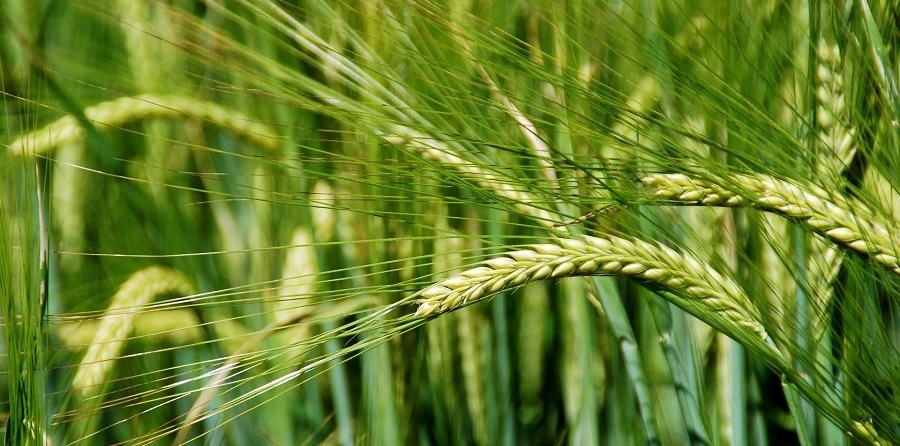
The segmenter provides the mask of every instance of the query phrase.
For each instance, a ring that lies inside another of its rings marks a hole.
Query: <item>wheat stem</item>
[[[817,186],[778,179],[767,175],[732,175],[719,181],[713,181],[691,177],[683,174],[652,174],[641,179],[641,183],[658,197],[679,204],[734,207],[739,206],[750,206],[796,219],[807,228],[840,245],[848,247],[873,259],[878,263],[900,275],[900,260],[897,255],[900,240],[888,228],[897,226],[895,222],[885,222],[865,205],[852,198],[832,196]]]

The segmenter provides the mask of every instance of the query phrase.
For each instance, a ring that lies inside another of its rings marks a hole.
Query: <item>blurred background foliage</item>
[[[273,0],[36,1],[2,0],[0,4],[0,166],[2,170],[0,279],[5,335],[0,392],[7,444],[792,444],[893,444],[900,441],[900,339],[897,272],[812,232],[803,222],[755,209],[681,206],[652,196],[636,180],[650,173],[682,173],[741,182],[727,174],[760,174],[816,187],[839,204],[854,199],[894,234],[900,216],[898,2],[579,1]],[[735,342],[638,283],[622,277],[538,281],[439,318],[416,318],[415,292],[507,250],[582,234],[616,234],[666,243],[736,281],[748,295],[791,370],[773,370],[754,347]]]

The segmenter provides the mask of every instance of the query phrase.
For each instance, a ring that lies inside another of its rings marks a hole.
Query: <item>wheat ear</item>
[[[422,290],[412,297],[418,297],[419,307],[415,315],[421,317],[433,317],[489,297],[502,291],[550,278],[591,275],[615,275],[633,278],[661,291],[661,295],[674,304],[757,352],[775,370],[789,375],[790,367],[783,356],[773,345],[761,323],[758,311],[736,283],[687,254],[680,253],[663,245],[612,236],[598,237],[584,236],[583,240],[569,239],[556,239],[554,244],[535,245],[491,259],[478,266]],[[871,426],[850,420],[850,431],[853,435],[870,440],[875,444],[884,444]],[[808,396],[814,389],[800,385],[797,389]]]
[[[844,93],[845,88],[841,68],[841,54],[838,45],[830,45],[822,39],[817,46],[818,62],[815,77],[818,84],[816,95],[819,103],[816,114],[816,121],[820,144],[824,150],[817,165],[820,175],[839,175],[847,169],[856,153],[857,149],[854,139],[855,132],[847,115],[846,99]]]
[[[270,150],[276,149],[279,139],[275,132],[267,125],[252,120],[247,116],[223,106],[214,103],[181,96],[152,95],[147,94],[135,97],[123,97],[101,103],[85,108],[84,115],[86,119],[103,127],[112,128],[120,127],[130,122],[154,118],[168,118],[187,117],[203,120],[230,130],[263,148]],[[10,148],[14,154],[30,153],[39,154],[49,152],[59,146],[84,139],[84,129],[76,117],[70,115],[59,119],[40,129],[22,136],[11,143]]]
[[[417,316],[427,317],[450,311],[505,290],[541,280],[570,276],[601,275],[616,275],[634,278],[663,291],[671,302],[731,336],[745,339],[755,337],[755,343],[769,338],[761,323],[758,311],[736,283],[689,255],[680,253],[663,245],[612,236],[600,237],[585,236],[583,240],[571,239],[556,239],[555,243],[535,245],[487,261],[481,266],[470,269],[422,290],[416,296],[420,298]]]
[[[468,40],[464,39],[464,31],[460,28],[458,23],[452,21],[448,23],[453,30],[458,44],[468,56],[476,71],[487,86],[494,98],[517,124],[523,135],[529,142],[539,165],[549,183],[557,190],[559,186],[556,172],[551,161],[551,152],[549,146],[539,137],[537,128],[534,124],[512,101],[509,97],[505,95],[488,72],[484,65],[480,63]]]
[[[641,179],[642,184],[660,198],[681,204],[716,206],[750,206],[766,211],[777,213],[795,219],[808,228],[838,244],[848,247],[873,259],[878,263],[900,275],[900,261],[897,256],[900,240],[888,228],[897,226],[896,222],[885,222],[866,206],[853,198],[831,196],[826,191],[814,185],[797,183],[759,174],[749,175],[733,175],[716,182],[691,177],[683,174],[652,174]]]
[[[545,226],[550,227],[559,222],[560,218],[540,207],[539,203],[547,202],[538,199],[524,190],[524,186],[511,184],[503,180],[501,176],[483,168],[472,162],[468,161],[457,155],[455,150],[443,141],[408,127],[397,125],[392,128],[390,133],[380,133],[381,138],[391,144],[408,148],[411,152],[419,154],[423,159],[450,167],[463,174],[466,178],[473,179],[480,186],[514,202],[517,208]]]
[[[196,290],[187,277],[178,271],[158,266],[153,266],[137,272],[128,278],[116,292],[102,318],[99,326],[88,349],[77,370],[72,383],[73,388],[79,389],[82,398],[86,399],[97,394],[114,362],[118,357],[132,329],[135,317],[148,304],[158,297],[167,294],[177,294],[183,296],[195,294]]]
[[[857,151],[854,129],[848,115],[844,92],[845,88],[841,68],[841,53],[838,45],[830,45],[822,38],[817,46],[818,64],[815,76],[818,86],[815,94],[819,102],[816,114],[816,122],[818,129],[818,146],[822,153],[816,157],[816,165],[819,176],[826,181],[833,180],[826,184],[833,188],[842,188],[840,178],[845,175]],[[828,308],[834,297],[834,289],[833,284],[839,273],[843,260],[838,247],[818,238],[810,238],[808,242],[807,270],[813,307],[810,322],[813,339],[818,341],[823,335],[827,320]]]

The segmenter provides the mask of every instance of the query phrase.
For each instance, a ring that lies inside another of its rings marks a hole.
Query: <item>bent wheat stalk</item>
[[[817,186],[782,180],[762,174],[744,175],[735,174],[716,182],[680,174],[652,174],[640,179],[641,183],[657,197],[679,204],[734,207],[749,206],[795,219],[811,230],[836,243],[850,248],[870,258],[895,273],[900,274],[900,260],[897,253],[900,248],[900,238],[887,229],[898,225],[894,222],[886,222],[863,204],[851,198],[833,196]]]

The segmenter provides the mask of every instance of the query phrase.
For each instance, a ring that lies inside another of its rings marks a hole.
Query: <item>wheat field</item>
[[[815,2],[508,0],[438,2],[429,0],[0,0],[0,301],[3,325],[0,400],[6,445],[355,445],[640,445],[900,445],[900,5],[897,1]]]

